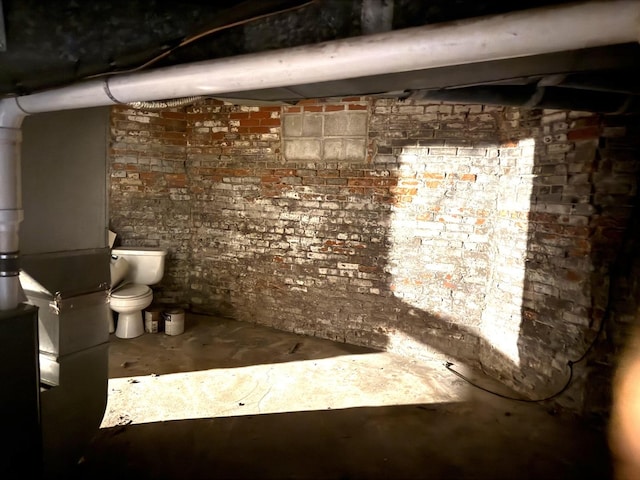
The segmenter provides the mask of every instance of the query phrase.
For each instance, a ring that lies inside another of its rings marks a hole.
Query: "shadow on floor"
[[[555,479],[612,478],[605,439],[571,417],[555,416],[537,406],[492,399],[490,403],[482,401],[347,409],[177,421],[122,426],[101,430],[94,439],[73,477],[80,480],[104,478],[117,479],[357,479]]]
[[[378,395],[386,389],[396,390],[405,384],[412,394],[432,384],[433,392],[464,392],[460,402],[434,400],[433,404],[407,399],[407,405],[370,406],[369,402],[353,408],[320,409],[256,415],[236,411],[217,417],[122,425],[98,430],[76,470],[67,477],[76,480],[101,479],[171,480],[182,479],[433,479],[437,480],[462,479],[611,479],[609,452],[604,432],[565,412],[553,411],[539,404],[509,401],[472,388],[443,369],[420,365],[419,371],[407,364],[384,364],[385,368],[364,368],[367,363],[350,359],[343,362],[353,366],[335,370],[340,378],[329,378],[321,384],[310,374],[297,384],[288,376],[286,395],[271,395],[286,403],[288,396],[298,401],[290,409],[298,410],[306,395],[339,394],[344,383],[357,389],[358,394],[371,390]],[[123,340],[110,336],[110,378],[145,376],[127,390],[139,397],[142,385],[163,379],[163,374],[272,364],[329,358],[376,351],[231,320],[188,314],[185,333],[174,337],[163,334],[146,334],[135,339]],[[175,394],[189,405],[219,403],[226,394],[231,400],[242,393],[236,386],[229,390],[219,381],[202,390],[187,382]],[[142,405],[161,402],[163,398],[154,395],[142,399]],[[276,380],[275,371],[263,388],[268,389]],[[396,376],[406,375],[410,383],[399,383]],[[366,355],[362,360],[376,359],[377,355]]]
[[[160,375],[182,372],[197,371],[216,368],[228,368],[306,360],[312,360],[345,355],[376,353],[377,350],[286,332],[263,326],[216,317],[188,313],[185,318],[185,332],[177,336],[169,336],[164,333],[150,334],[146,333],[139,337],[131,339],[122,339],[110,334],[109,378],[127,377],[154,373]]]

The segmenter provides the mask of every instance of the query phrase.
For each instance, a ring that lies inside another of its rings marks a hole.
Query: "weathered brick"
[[[621,244],[636,190],[637,150],[600,142],[598,131],[611,134],[606,142],[625,142],[630,129],[602,130],[601,120],[582,113],[528,110],[509,107],[355,99],[304,102],[294,107],[244,107],[212,102],[153,117],[126,107],[114,107],[110,202],[112,228],[128,243],[164,245],[171,250],[166,273],[157,298],[211,313],[219,312],[289,330],[391,348],[402,346],[392,331],[414,338],[416,356],[440,349],[446,354],[477,363],[525,394],[535,395],[565,375],[563,361],[578,357],[595,319],[606,305],[607,271]]]

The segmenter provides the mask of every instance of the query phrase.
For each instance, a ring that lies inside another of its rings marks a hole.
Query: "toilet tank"
[[[120,284],[124,280],[129,269],[129,265],[126,259],[122,256],[117,256],[113,255],[110,261],[110,276],[111,280],[110,287],[113,288]]]
[[[127,261],[129,267],[125,279],[128,282],[146,285],[153,285],[160,282],[164,274],[165,260],[167,253],[165,249],[142,247],[120,247],[111,250],[112,256],[121,257]]]

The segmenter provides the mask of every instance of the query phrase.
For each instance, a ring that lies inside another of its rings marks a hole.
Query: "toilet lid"
[[[111,296],[115,298],[131,298],[140,297],[148,294],[151,290],[148,286],[139,284],[130,284],[117,289],[116,291],[111,293]]]

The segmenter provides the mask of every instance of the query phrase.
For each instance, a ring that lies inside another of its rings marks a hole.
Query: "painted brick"
[[[185,305],[202,312],[219,313],[295,332],[345,340],[423,358],[437,354],[477,364],[525,395],[543,397],[566,377],[566,361],[580,357],[608,303],[608,273],[625,237],[621,233],[629,222],[637,187],[637,148],[630,143],[634,130],[584,112],[536,111],[510,107],[357,99],[341,102],[304,101],[299,106],[273,107],[235,106],[214,101],[151,115],[124,107],[113,107],[110,194],[111,226],[127,244],[164,245],[170,250],[166,277],[157,289],[160,303]],[[638,297],[620,287],[614,321],[625,325]],[[574,409],[589,407],[584,374],[577,374],[577,394],[560,402]],[[616,356],[610,352],[593,363],[614,365]],[[625,338],[615,323],[609,326],[619,345]]]

